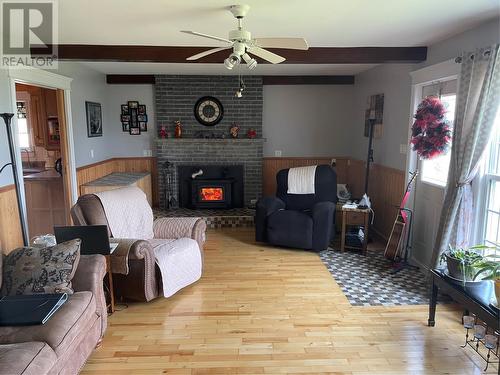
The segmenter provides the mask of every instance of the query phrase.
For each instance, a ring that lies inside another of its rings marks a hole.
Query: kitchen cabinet
[[[62,178],[54,169],[24,176],[24,182],[29,233],[31,237],[48,233],[53,233],[53,226],[67,225],[64,198],[64,191]]]
[[[45,105],[46,116],[49,117],[58,117],[57,102],[56,94],[56,90],[42,88],[42,92],[44,97]]]
[[[46,141],[45,128],[45,124],[44,107],[43,98],[41,94],[41,90],[39,89],[30,94],[30,115],[29,119],[31,126],[33,134],[33,141],[36,146],[45,147]]]
[[[58,113],[56,91],[57,90],[41,88],[44,105],[45,125],[45,148],[48,150],[60,150],[60,137],[59,128]]]
[[[56,90],[21,84],[16,84],[16,90],[19,94],[24,93],[29,96],[29,100],[22,100],[28,102],[29,107],[28,116],[34,145],[45,148],[50,151],[60,150],[60,138],[57,99]],[[19,100],[22,95],[18,95]]]

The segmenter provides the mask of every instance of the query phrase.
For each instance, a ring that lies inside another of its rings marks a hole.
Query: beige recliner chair
[[[200,218],[195,219],[178,217],[179,218],[159,218],[153,222],[154,240],[136,239],[132,240],[128,239],[123,241],[129,243],[127,254],[117,254],[116,250],[111,257],[111,262],[115,295],[119,299],[141,301],[149,301],[161,295],[162,289],[161,273],[155,261],[155,254],[152,243],[160,239],[167,239],[190,238],[197,242],[203,259],[203,247],[205,239],[206,224],[204,220]],[[71,208],[71,215],[75,225],[107,225],[110,238],[113,237],[104,208],[99,198],[93,194],[88,194],[79,197],[78,202]],[[115,273],[116,269],[121,268],[119,256],[123,259],[125,255],[127,258],[128,270]]]

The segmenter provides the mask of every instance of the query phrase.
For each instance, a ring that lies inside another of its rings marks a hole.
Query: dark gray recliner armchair
[[[337,190],[336,173],[330,165],[318,165],[315,172],[315,194],[288,194],[288,177],[289,169],[280,170],[277,174],[277,197],[263,197],[257,202],[255,219],[256,231],[256,242],[267,242],[274,245],[318,251],[325,250],[333,239],[335,234],[334,226],[335,222],[335,210],[337,199]]]

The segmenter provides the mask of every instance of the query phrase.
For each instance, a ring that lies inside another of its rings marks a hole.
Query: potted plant
[[[497,304],[500,303],[500,255],[491,255],[485,257],[481,263],[477,267],[478,271],[475,276],[476,278],[482,275],[482,280],[494,280],[495,293]]]
[[[476,251],[488,248],[487,246],[477,245],[467,249],[459,248],[453,248],[451,247],[441,255],[441,260],[446,262],[448,270],[449,276],[456,279],[461,280],[465,283],[467,281],[473,281],[477,273],[477,267],[483,260],[483,256]]]

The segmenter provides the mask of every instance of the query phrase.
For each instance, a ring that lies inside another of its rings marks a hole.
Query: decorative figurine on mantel
[[[162,125],[159,132],[159,135],[161,139],[164,139],[168,137],[168,134],[164,125]]]
[[[174,135],[175,138],[181,138],[182,136],[182,125],[180,121],[181,120],[178,120],[174,122],[175,126],[175,130]]]
[[[238,138],[238,133],[240,129],[240,127],[235,123],[233,123],[230,129],[230,134],[232,138]]]
[[[250,128],[247,132],[247,137],[248,139],[252,139],[256,138],[257,134],[256,130],[254,128]]]

